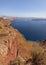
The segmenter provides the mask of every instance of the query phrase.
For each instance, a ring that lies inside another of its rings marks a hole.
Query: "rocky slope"
[[[45,47],[46,42],[44,41],[37,42],[33,41],[27,41],[24,37],[18,30],[13,28],[14,27],[10,26],[10,23],[2,18],[0,18],[0,65],[46,65],[46,45]]]

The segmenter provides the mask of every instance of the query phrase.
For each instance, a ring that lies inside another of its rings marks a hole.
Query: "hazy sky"
[[[0,0],[0,15],[4,15],[15,16],[27,16],[30,17],[28,16],[32,17],[31,16],[35,17],[33,16],[38,17],[46,17],[46,0]]]

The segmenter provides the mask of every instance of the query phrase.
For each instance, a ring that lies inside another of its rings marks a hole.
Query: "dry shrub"
[[[32,57],[32,65],[46,65],[46,49],[43,49],[43,48],[38,45],[40,44],[33,44],[31,53]]]

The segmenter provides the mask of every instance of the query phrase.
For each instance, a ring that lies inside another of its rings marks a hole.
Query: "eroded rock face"
[[[26,60],[28,60],[30,56],[29,51],[28,53],[27,47],[28,47],[29,49],[30,44],[29,46],[28,44],[26,48],[26,45],[27,43],[23,36],[15,29],[8,24],[10,23],[6,23],[8,22],[2,19],[0,19],[0,63],[3,65],[8,65],[10,61],[14,60],[14,59],[18,58],[23,62],[18,61],[18,62],[14,64],[13,62],[13,65],[17,65],[15,64],[19,65],[22,64],[20,65],[24,65]],[[22,42],[22,46],[21,44]],[[23,61],[24,59],[24,63]],[[20,40],[22,41],[19,41]],[[24,41],[23,42],[23,40],[24,40]],[[24,44],[23,45],[23,43],[24,43]],[[25,46],[24,47],[24,45],[25,45]]]
[[[17,47],[16,34],[13,28],[9,25],[8,25],[7,21],[6,21],[1,18],[0,21],[0,62],[1,64],[0,65],[8,65],[9,61],[15,59],[16,59],[17,55]],[[6,27],[6,25],[7,25],[7,26]]]
[[[2,43],[2,44],[0,43],[0,62],[2,65],[8,65],[10,61],[11,61],[17,58],[17,45],[15,39],[12,42],[12,43],[9,43],[5,41],[5,43]],[[15,64],[18,64],[18,63],[15,63]],[[7,45],[7,44],[9,44]],[[2,40],[1,41],[2,41]],[[8,46],[9,45],[9,46]]]
[[[0,44],[0,53],[2,57],[5,57],[8,53],[8,47],[6,45]]]

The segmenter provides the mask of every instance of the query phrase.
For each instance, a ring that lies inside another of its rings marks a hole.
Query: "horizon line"
[[[2,16],[7,17],[22,17],[27,18],[25,17],[34,18],[46,18],[46,16],[17,16],[13,15],[15,16],[9,15],[0,15],[0,17],[4,17]]]

